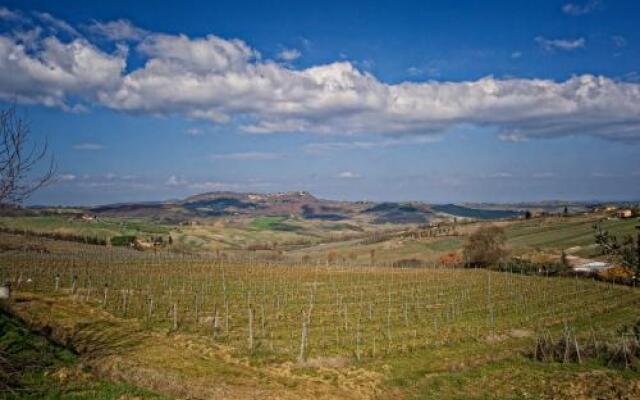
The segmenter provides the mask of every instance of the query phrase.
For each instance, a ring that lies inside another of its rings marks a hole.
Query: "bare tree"
[[[51,181],[54,177],[55,169],[53,158],[49,161],[49,165],[41,175],[34,177],[30,176],[34,168],[48,157],[48,147],[46,142],[41,146],[29,144],[30,127],[26,121],[17,114],[15,105],[0,111],[0,204],[17,204],[28,198],[31,194]]]

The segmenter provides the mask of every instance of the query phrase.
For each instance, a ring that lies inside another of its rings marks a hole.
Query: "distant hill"
[[[294,218],[325,221],[343,221],[356,219],[360,221],[376,224],[422,224],[431,222],[438,214],[477,219],[492,219],[511,218],[523,215],[525,209],[536,208],[536,204],[516,205],[479,204],[470,206],[453,204],[431,205],[421,202],[357,202],[320,199],[305,191],[272,193],[241,193],[225,191],[199,194],[182,199],[163,202],[130,203],[107,205],[93,208],[88,211],[98,215],[124,217],[146,217],[164,221],[177,223],[191,220],[196,218],[244,216],[254,218],[268,216]]]
[[[90,212],[104,216],[135,217],[153,217],[159,219],[178,222],[196,218],[235,216],[242,215],[254,217],[269,216],[299,217],[307,219],[317,219],[335,221],[351,218],[367,206],[366,203],[347,202],[319,199],[307,192],[289,192],[265,194],[256,193],[210,192],[188,197],[182,200],[159,203],[133,203],[109,205],[92,208]]]
[[[524,214],[524,212],[511,210],[489,209],[470,208],[453,204],[446,204],[444,205],[435,205],[431,207],[434,211],[448,214],[459,217],[479,219],[497,219],[517,217]]]
[[[419,224],[428,222],[432,215],[432,212],[426,204],[420,203],[392,203],[386,202],[377,204],[363,211],[366,213],[371,213],[376,215],[376,216],[372,223],[417,223]]]
[[[132,203],[108,205],[93,208],[88,211],[98,215],[120,217],[148,217],[169,222],[183,222],[195,218],[242,216],[254,217],[272,216],[301,218],[306,220],[339,221],[356,219],[375,224],[391,223],[395,224],[428,223],[433,215],[428,205],[419,202],[405,203],[391,203],[355,202],[320,199],[307,192],[287,192],[263,194],[259,193],[240,193],[224,191],[204,193],[188,197],[182,200],[150,203]]]

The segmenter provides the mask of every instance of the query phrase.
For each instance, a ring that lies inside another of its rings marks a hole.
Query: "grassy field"
[[[123,383],[114,383],[107,380],[97,379],[89,373],[83,370],[78,356],[68,349],[52,342],[47,338],[33,333],[23,322],[1,310],[0,311],[0,371],[0,394],[3,399],[70,399],[85,400],[96,399],[141,398],[157,400],[167,399],[166,397]]]
[[[0,217],[0,227],[20,231],[64,233],[105,239],[121,235],[131,235],[146,238],[172,235],[175,250],[183,252],[207,252],[212,253],[223,251],[228,254],[243,257],[248,255],[247,250],[257,250],[253,258],[265,256],[293,261],[305,258],[320,262],[325,261],[330,252],[336,253],[337,259],[347,259],[353,264],[366,265],[371,263],[371,251],[375,252],[375,261],[380,265],[390,265],[401,259],[415,259],[434,264],[446,253],[459,251],[467,234],[485,224],[498,224],[504,227],[508,238],[508,244],[514,255],[521,255],[535,251],[559,255],[562,250],[584,257],[596,257],[600,254],[594,246],[593,224],[600,222],[603,228],[619,236],[634,234],[637,219],[622,220],[609,217],[605,214],[585,214],[567,217],[553,216],[515,220],[446,224],[439,228],[428,228],[439,233],[418,238],[402,235],[402,232],[421,231],[416,225],[391,225],[372,226],[353,221],[339,223],[283,217],[231,218],[215,218],[202,220],[190,225],[166,225],[139,218],[101,218],[96,221],[85,221],[65,215],[57,215],[18,217]],[[382,240],[370,240],[379,236]]]
[[[542,332],[558,337],[569,328],[579,343],[617,340],[621,328],[639,319],[640,292],[635,289],[585,279],[526,276],[480,270],[428,268],[412,269],[327,265],[314,263],[285,265],[260,261],[225,261],[208,256],[142,253],[124,249],[40,240],[50,253],[8,252],[0,255],[0,278],[20,282],[12,311],[34,328],[49,327],[50,334],[88,358],[92,374],[180,398],[191,390],[197,397],[210,398],[222,386],[230,398],[249,398],[257,394],[265,398],[331,398],[555,398],[592,397],[611,388],[608,382],[617,382],[616,389],[629,398],[639,395],[639,373],[594,359],[565,364],[537,362],[528,356]],[[427,244],[434,252],[456,247],[458,238],[436,238]],[[517,233],[542,229],[526,221]],[[587,230],[587,221],[576,221],[574,232]],[[543,231],[536,231],[524,243],[529,247]],[[19,236],[2,235],[2,242],[21,241]],[[524,237],[509,230],[511,241]],[[567,232],[558,236],[575,237]]]
[[[22,231],[27,231],[39,233],[56,233],[71,234],[79,236],[87,236],[105,239],[121,235],[138,235],[142,236],[165,235],[169,233],[169,228],[144,219],[102,218],[91,221],[86,221],[67,215],[48,215],[44,216],[6,217],[0,217],[0,227],[5,228]]]
[[[417,238],[393,235],[384,240],[371,243],[362,240],[355,241],[338,242],[319,247],[303,248],[292,253],[298,257],[306,254],[314,260],[325,261],[329,252],[336,252],[340,260],[343,256],[361,265],[370,263],[370,252],[374,250],[376,262],[380,265],[391,265],[395,261],[405,259],[417,259],[433,265],[438,263],[442,256],[451,252],[460,252],[466,235],[482,226],[489,224],[503,226],[507,239],[507,245],[512,255],[516,256],[529,255],[533,253],[544,253],[558,258],[563,250],[569,253],[588,258],[596,258],[602,256],[595,245],[593,224],[600,223],[602,228],[621,238],[627,235],[635,235],[638,231],[634,228],[639,223],[637,219],[625,219],[609,218],[603,214],[586,214],[567,217],[554,216],[534,218],[530,220],[517,220],[477,222],[459,224],[445,234]]]
[[[619,237],[626,235],[635,235],[637,231],[635,227],[639,223],[637,219],[611,219],[605,218],[601,215],[587,215],[568,218],[558,217],[549,217],[542,219],[535,219],[510,225],[506,230],[510,245],[517,249],[526,249],[537,248],[555,250],[557,252],[579,246],[578,253],[585,256],[595,255],[593,226],[596,222],[601,224],[602,228]]]

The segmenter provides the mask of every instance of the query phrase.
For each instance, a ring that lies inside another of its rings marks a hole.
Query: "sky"
[[[16,104],[21,115],[29,121],[34,144],[46,141],[57,165],[57,180],[28,199],[27,205],[85,205],[175,199],[198,193],[225,190],[251,192],[308,191],[319,197],[349,200],[451,202],[506,202],[552,200],[631,200],[640,199],[640,53],[639,2],[606,0],[518,1],[379,1],[373,2],[241,1],[6,1],[0,0],[0,108]]]

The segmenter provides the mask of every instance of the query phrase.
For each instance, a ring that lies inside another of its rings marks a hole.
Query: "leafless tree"
[[[36,166],[48,158],[48,147],[46,142],[40,146],[29,143],[30,127],[26,120],[20,117],[15,106],[11,106],[0,111],[0,205],[20,203],[26,199],[34,192],[48,183],[53,179],[55,172],[55,166],[52,156],[47,168],[41,175],[34,177],[30,175]]]

